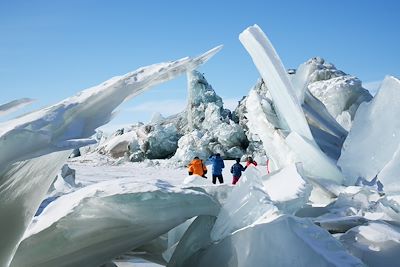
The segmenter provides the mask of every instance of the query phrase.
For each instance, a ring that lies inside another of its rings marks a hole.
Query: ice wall
[[[114,109],[125,100],[138,94],[153,86],[166,81],[195,68],[209,59],[222,48],[217,47],[196,58],[185,58],[175,61],[157,64],[142,68],[124,75],[115,77],[99,85],[83,91],[73,97],[64,100],[54,105],[7,122],[0,123],[0,179],[0,214],[7,219],[0,222],[0,235],[2,239],[0,246],[0,266],[7,266],[27,225],[30,221],[54,178],[57,170],[62,166],[64,160],[68,158],[70,152],[53,153],[68,150],[95,142],[90,138],[94,133],[96,128],[106,123],[112,118]],[[42,159],[36,158],[43,155]]]

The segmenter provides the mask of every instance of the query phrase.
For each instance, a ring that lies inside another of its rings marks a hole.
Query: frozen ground
[[[171,167],[169,160],[147,160],[144,162],[128,162],[122,159],[118,160],[113,159],[110,157],[97,154],[90,154],[84,157],[80,157],[69,160],[68,164],[71,168],[76,170],[76,182],[86,185],[108,180],[124,178],[131,178],[140,182],[162,180],[174,185],[182,185],[183,181],[188,175],[187,168],[183,167]],[[232,175],[230,172],[230,167],[236,162],[233,160],[224,160],[225,166],[223,170],[224,184],[231,184],[232,180]],[[206,176],[208,177],[207,182],[212,185],[212,173],[211,165],[207,165],[208,172]],[[259,164],[256,168],[262,173],[267,173],[266,165]],[[241,165],[246,165],[243,161]]]

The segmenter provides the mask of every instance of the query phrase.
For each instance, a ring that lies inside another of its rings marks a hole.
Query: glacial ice
[[[57,171],[68,157],[71,149],[81,146],[91,144],[96,141],[88,137],[93,135],[96,128],[106,123],[112,118],[114,109],[125,100],[138,94],[153,86],[171,79],[204,63],[222,48],[217,47],[196,58],[185,58],[171,62],[157,64],[142,68],[122,76],[115,77],[99,85],[83,91],[73,97],[64,100],[54,105],[0,124],[0,148],[2,152],[0,156],[0,204],[0,214],[8,219],[0,221],[0,235],[3,240],[0,245],[0,266],[7,266],[10,261],[27,226],[45,195]]]
[[[206,194],[191,190],[181,189],[166,185],[162,187],[156,184],[143,184],[127,178],[108,181],[92,185],[63,196],[52,202],[27,230],[11,264],[11,266],[98,266],[125,252],[148,242],[182,223],[193,216],[204,215],[216,215],[219,210],[219,204]]]
[[[385,173],[388,173],[392,161],[393,157],[400,147],[400,122],[396,116],[400,112],[398,103],[400,102],[400,80],[391,76],[387,76],[383,82],[379,91],[372,101],[368,103],[363,103],[359,108],[355,116],[351,130],[347,138],[344,143],[338,163],[348,180],[348,184],[354,184],[359,176],[371,181],[376,175],[380,180],[380,173],[387,165]],[[384,187],[386,181],[390,184],[394,176],[388,176],[382,175]]]

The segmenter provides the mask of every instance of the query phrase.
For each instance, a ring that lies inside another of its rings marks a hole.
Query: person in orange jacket
[[[204,165],[203,161],[196,156],[189,164],[188,169],[189,176],[194,174],[207,178],[205,175],[207,172],[207,167]]]

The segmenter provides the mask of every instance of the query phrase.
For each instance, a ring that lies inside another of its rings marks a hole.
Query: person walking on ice
[[[231,172],[233,176],[232,183],[234,185],[238,182],[242,174],[246,169],[248,167],[243,167],[240,163],[240,158],[237,158],[235,164],[231,166],[231,168],[230,172]]]
[[[216,184],[216,179],[218,178],[220,184],[224,183],[223,179],[222,170],[225,166],[223,160],[218,152],[214,155],[211,155],[209,158],[210,163],[211,161],[212,167],[212,183],[215,184]]]

